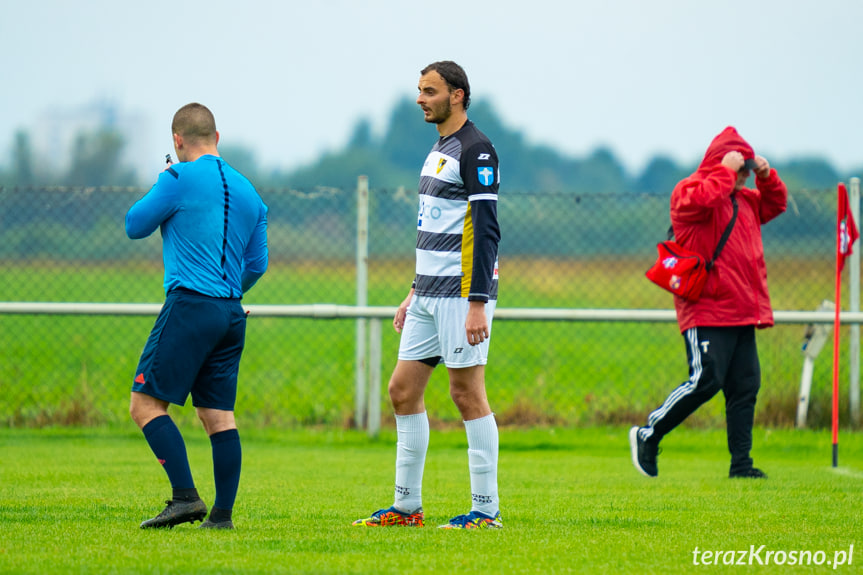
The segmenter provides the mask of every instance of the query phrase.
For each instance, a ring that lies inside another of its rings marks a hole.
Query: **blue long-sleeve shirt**
[[[268,264],[267,231],[267,208],[251,183],[218,156],[205,155],[192,162],[176,163],[163,172],[149,192],[129,209],[125,221],[126,234],[132,239],[146,238],[160,227],[163,241],[164,285],[166,292],[181,287],[214,297],[241,297],[266,271]]]

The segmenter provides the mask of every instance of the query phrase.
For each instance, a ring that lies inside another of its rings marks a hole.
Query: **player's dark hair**
[[[470,87],[466,73],[462,67],[452,61],[440,61],[427,65],[421,72],[421,76],[435,70],[443,79],[450,90],[460,89],[464,91],[463,106],[466,111],[470,104]]]
[[[198,103],[190,103],[180,108],[175,114],[172,123],[172,133],[178,134],[192,142],[206,142],[214,140],[216,136],[216,126],[214,117],[211,111],[205,106]]]

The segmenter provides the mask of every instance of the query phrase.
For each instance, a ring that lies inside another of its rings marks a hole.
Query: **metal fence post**
[[[356,305],[360,307],[368,307],[368,213],[369,195],[368,180],[367,176],[360,175],[358,179],[357,188],[357,237],[356,260]],[[357,317],[355,345],[355,425],[358,429],[364,427],[366,420],[367,356],[366,338],[368,319]]]
[[[849,369],[849,401],[851,422],[854,427],[859,427],[861,422],[860,401],[860,324],[852,324],[850,328],[849,347],[850,364]],[[860,244],[859,239],[850,260],[850,284],[849,288],[850,312],[860,312]],[[856,177],[850,179],[850,189],[849,206],[855,222],[860,226],[860,179]]]
[[[369,345],[370,352],[369,357],[369,397],[367,430],[369,436],[376,437],[380,431],[381,417],[381,392],[382,322],[380,318],[371,318],[370,322]]]

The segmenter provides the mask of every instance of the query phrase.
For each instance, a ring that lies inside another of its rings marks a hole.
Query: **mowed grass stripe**
[[[0,573],[168,573],[335,573],[478,570],[518,573],[551,572],[690,572],[693,549],[735,550],[764,545],[773,550],[836,550],[860,543],[859,502],[863,440],[858,433],[840,436],[840,471],[830,468],[829,433],[756,430],[754,458],[771,475],[767,481],[728,480],[724,431],[678,429],[665,440],[658,479],[643,478],[630,465],[625,428],[600,427],[583,430],[504,430],[501,436],[500,487],[505,529],[499,532],[450,532],[434,529],[357,529],[350,522],[392,502],[395,438],[390,431],[374,442],[357,432],[321,431],[244,431],[244,469],[235,515],[236,532],[227,533],[200,532],[190,525],[155,532],[139,530],[139,522],[157,513],[170,493],[168,481],[140,434],[131,429],[5,431],[0,439]],[[470,507],[465,436],[463,431],[433,431],[423,487],[427,520],[431,527]],[[200,428],[183,426],[198,488],[209,504],[213,498],[209,445]]]

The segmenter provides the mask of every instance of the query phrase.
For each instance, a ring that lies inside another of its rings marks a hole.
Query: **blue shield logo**
[[[481,185],[486,186],[491,186],[494,182],[494,168],[487,166],[477,167],[478,179]]]

